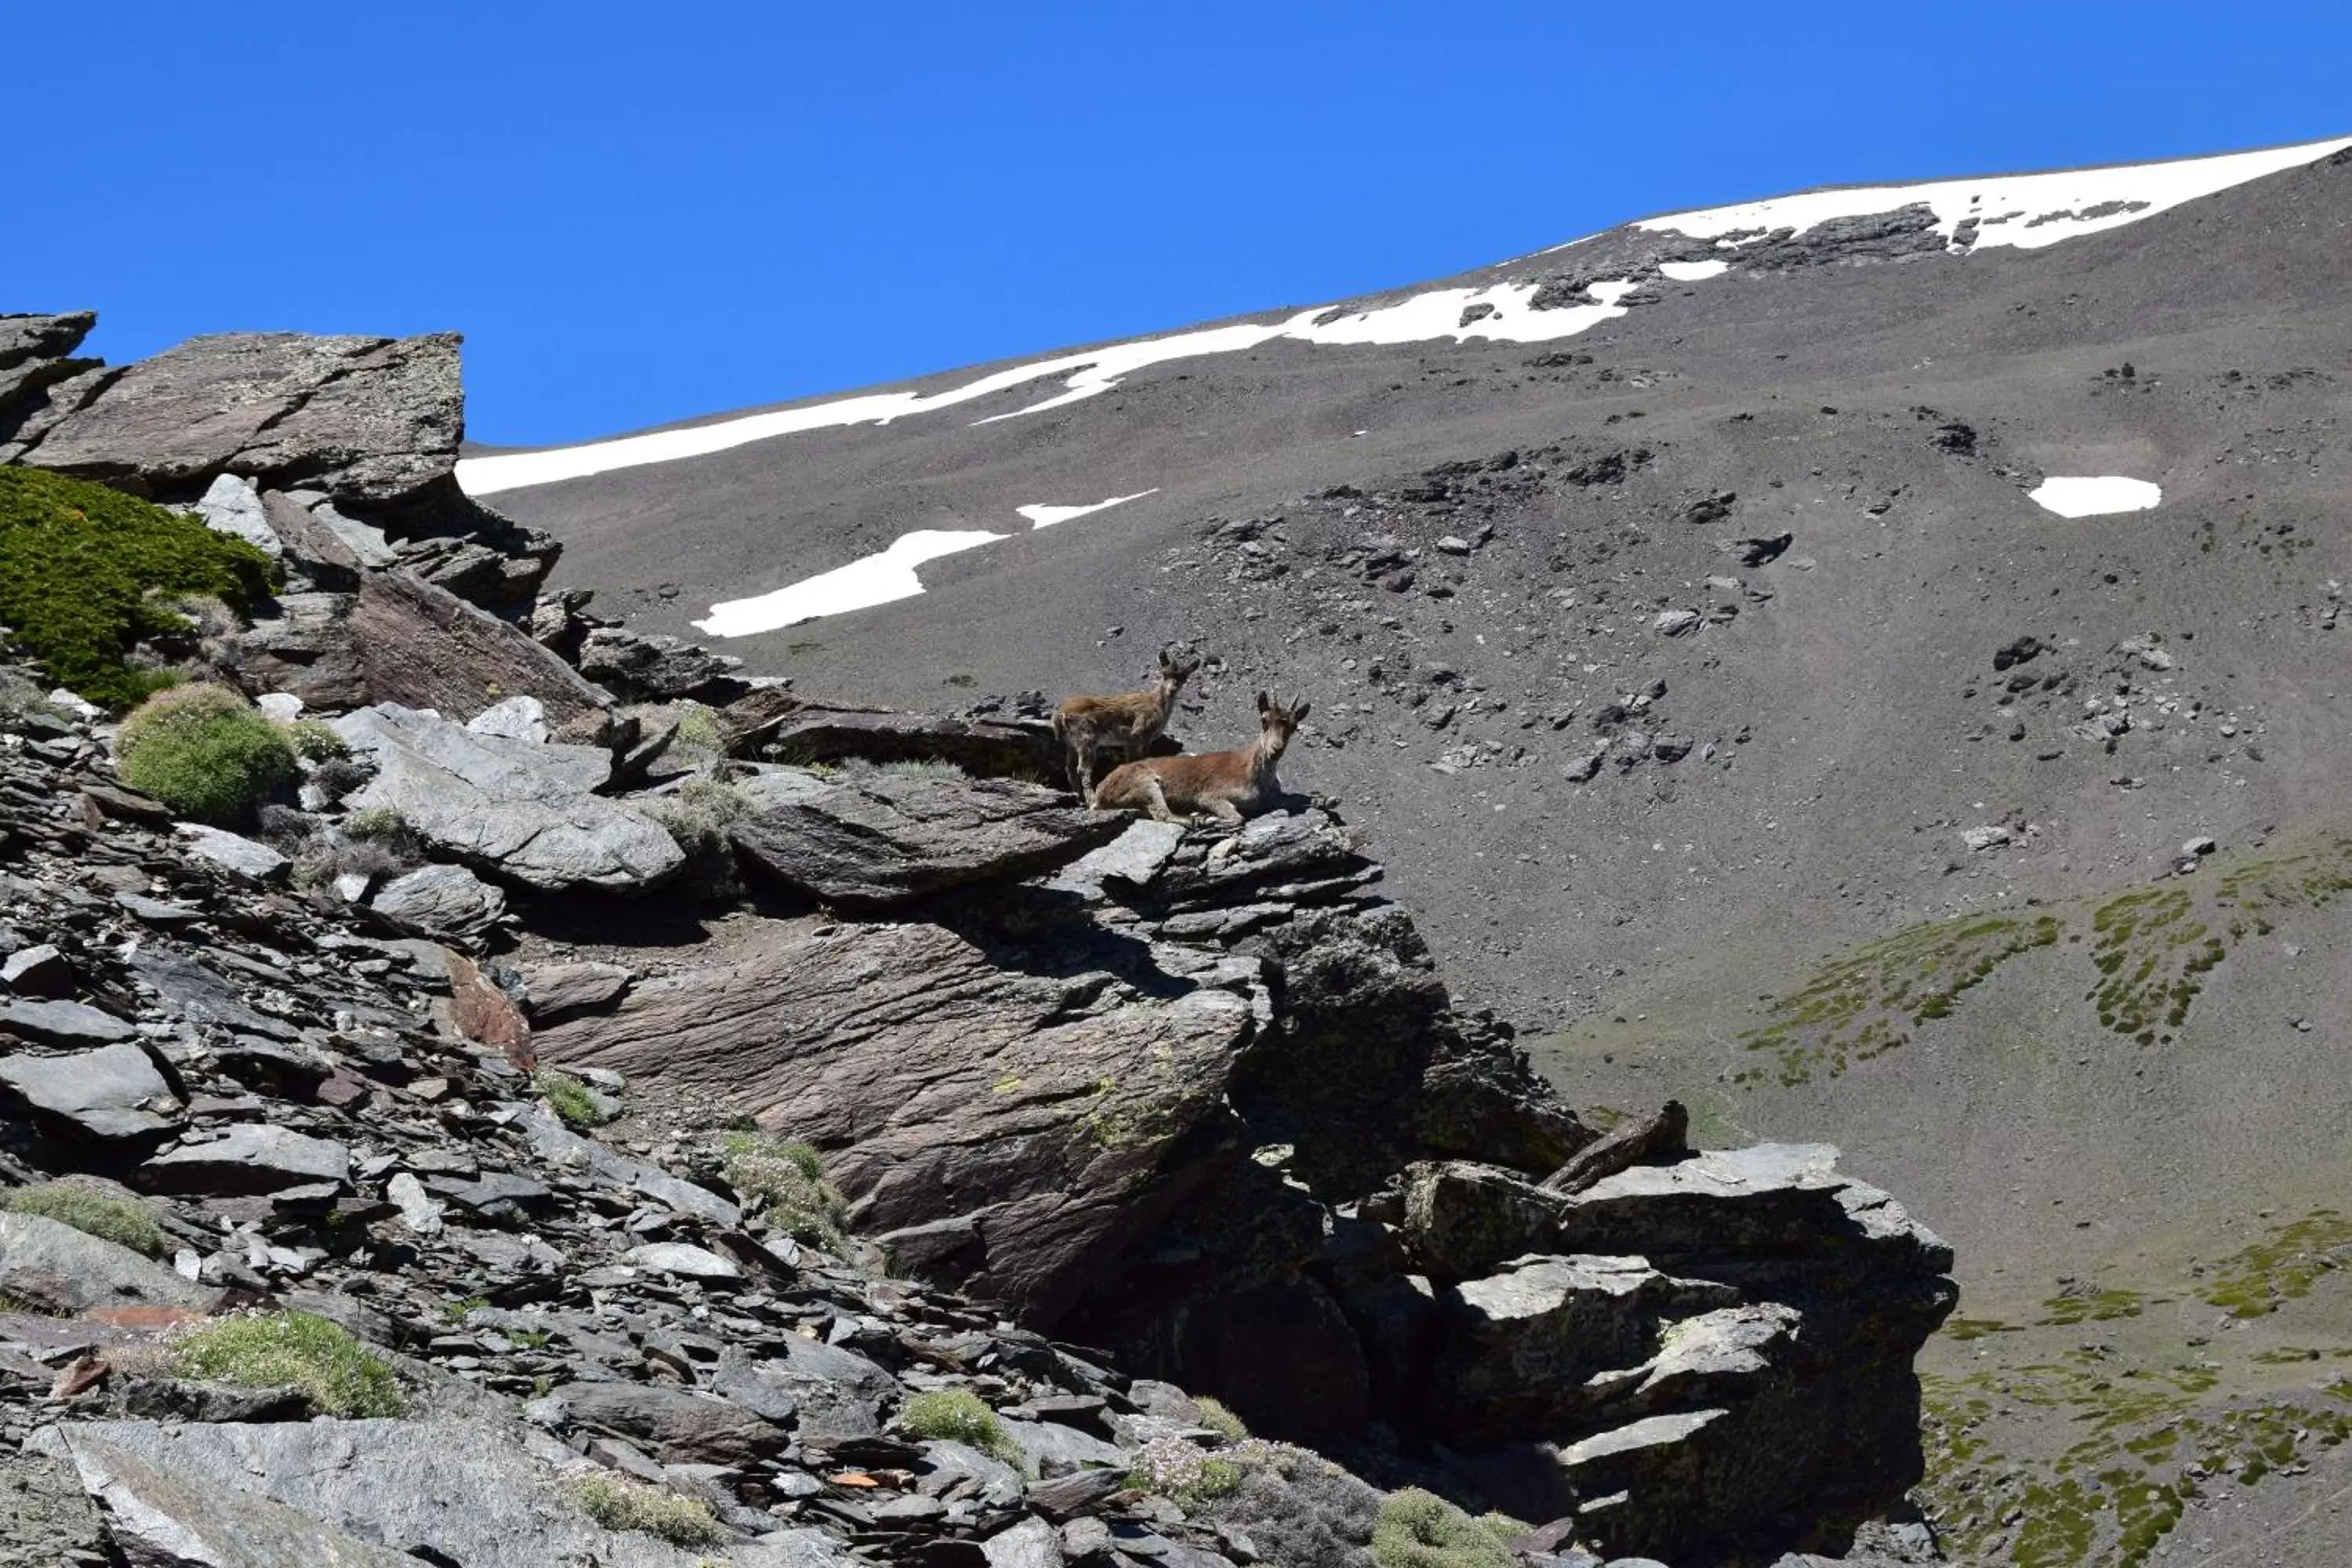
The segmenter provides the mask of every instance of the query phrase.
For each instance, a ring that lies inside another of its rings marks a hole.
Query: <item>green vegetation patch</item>
[[[277,568],[260,550],[188,518],[98,484],[25,467],[0,467],[0,620],[13,629],[13,640],[56,681],[90,700],[118,710],[132,706],[171,680],[167,676],[130,668],[125,658],[140,641],[194,631],[194,625],[166,602],[177,595],[219,599],[241,616],[271,592]]]
[[[918,1394],[908,1400],[898,1415],[897,1425],[914,1437],[936,1441],[956,1441],[992,1455],[1018,1468],[1024,1468],[1024,1456],[992,1409],[976,1394],[967,1390],[948,1390]]]
[[[74,1182],[59,1179],[15,1189],[0,1197],[0,1208],[47,1218],[149,1256],[161,1257],[166,1248],[165,1237],[152,1215],[141,1204]]]
[[[707,1504],[664,1489],[616,1476],[590,1476],[574,1483],[573,1495],[587,1516],[605,1531],[642,1532],[679,1547],[691,1548],[716,1544],[726,1539],[726,1532]]]
[[[575,1076],[554,1069],[541,1069],[533,1076],[533,1087],[563,1122],[572,1127],[585,1129],[602,1125],[610,1120],[604,1104],[588,1085]]]
[[[191,1330],[172,1342],[170,1365],[173,1376],[257,1388],[296,1387],[304,1392],[321,1414],[349,1418],[398,1415],[406,1404],[393,1370],[342,1328],[320,1317],[296,1311],[268,1311],[221,1318]]]
[[[822,1158],[813,1146],[803,1142],[754,1133],[730,1133],[719,1143],[723,1175],[743,1202],[799,1243],[838,1253],[845,1245],[841,1224],[847,1205],[842,1194],[824,1179]]]
[[[253,707],[242,695],[222,685],[196,684],[159,691],[125,719],[116,740],[118,773],[124,783],[160,800],[180,816],[225,827],[243,826],[271,791],[298,774],[295,752],[283,730]]]
[[[1216,1433],[1229,1444],[1238,1444],[1249,1440],[1250,1433],[1241,1417],[1222,1402],[1213,1397],[1200,1395],[1194,1402],[1198,1411],[1198,1425]]]
[[[1473,1517],[1431,1492],[1411,1488],[1393,1493],[1382,1501],[1375,1518],[1370,1552],[1377,1568],[1514,1568],[1516,1558],[1505,1542],[1520,1531],[1513,1521],[1503,1521],[1509,1533]]]
[[[2042,1302],[2046,1316],[2037,1321],[2037,1326],[2075,1326],[2086,1321],[2106,1321],[2140,1317],[2147,1306],[2165,1304],[2167,1298],[2151,1298],[2139,1291],[2124,1289],[2102,1289],[2087,1284],[2074,1284]]]
[[[2262,1240],[2206,1270],[2200,1291],[2203,1300],[2243,1321],[2274,1313],[2284,1301],[2307,1297],[2316,1280],[2352,1264],[2352,1222],[2336,1210],[2323,1209],[2294,1221],[2273,1226]]]
[[[2013,956],[2056,943],[2063,927],[2054,916],[1969,915],[1922,925],[1861,948],[1822,968],[1804,989],[1772,1005],[1768,1023],[1739,1037],[1743,1047],[1777,1058],[1779,1082],[1790,1088],[1810,1081],[1817,1070],[1831,1077],[1908,1042],[1912,1028],[1951,1013],[1958,999]],[[1763,1081],[1769,1070],[1759,1067],[1736,1076],[1736,1082]]]

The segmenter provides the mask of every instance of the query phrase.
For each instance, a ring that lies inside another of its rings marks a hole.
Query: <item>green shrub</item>
[[[171,1342],[170,1368],[174,1376],[258,1388],[296,1387],[305,1392],[320,1413],[348,1418],[398,1415],[406,1405],[394,1372],[342,1328],[324,1319],[298,1311],[268,1311],[218,1319],[190,1331]]]
[[[676,718],[672,747],[713,757],[724,755],[727,748],[724,731],[717,711],[709,706],[697,702],[688,701],[680,705]]]
[[[592,1476],[576,1482],[573,1491],[583,1511],[598,1525],[609,1531],[643,1532],[681,1548],[715,1544],[725,1539],[725,1531],[709,1508],[699,1501],[617,1476]]]
[[[1222,1402],[1212,1397],[1199,1396],[1193,1401],[1199,1412],[1198,1425],[1218,1433],[1228,1443],[1238,1444],[1248,1439],[1251,1435],[1243,1420]]]
[[[1444,1500],[1420,1489],[1406,1489],[1390,1495],[1381,1505],[1375,1518],[1371,1551],[1376,1568],[1515,1568],[1516,1559],[1496,1532]]]
[[[686,783],[676,793],[649,803],[648,811],[688,854],[722,853],[727,847],[727,826],[753,814],[753,802],[740,787],[729,782],[699,776]]]
[[[897,1425],[912,1436],[930,1440],[961,1442],[1020,1468],[1024,1465],[1024,1454],[1005,1430],[995,1412],[976,1394],[962,1389],[919,1394],[909,1399],[899,1413]]]
[[[124,783],[159,799],[180,816],[226,827],[244,826],[270,791],[298,773],[294,752],[281,730],[232,689],[219,685],[195,684],[162,690],[147,700],[124,721],[116,742],[118,771]]]
[[[100,1190],[69,1181],[52,1181],[11,1190],[0,1198],[0,1207],[59,1222],[92,1236],[112,1241],[151,1257],[161,1257],[166,1247],[164,1235],[150,1212],[134,1201],[111,1195]]]
[[[342,832],[352,839],[367,839],[397,836],[406,828],[405,818],[398,809],[391,806],[375,806],[352,814],[341,824]]]
[[[748,1206],[766,1215],[772,1224],[803,1244],[838,1253],[845,1245],[840,1224],[846,1204],[841,1193],[824,1179],[822,1159],[814,1148],[801,1141],[736,1132],[721,1141],[722,1173]]]
[[[351,754],[348,743],[325,721],[310,719],[297,719],[284,727],[292,750],[303,760],[316,763],[347,758]]]
[[[596,1128],[611,1119],[594,1092],[580,1079],[556,1069],[541,1069],[533,1076],[534,1087],[563,1122],[577,1128]]]
[[[131,668],[124,660],[135,644],[151,637],[196,630],[165,602],[172,595],[196,595],[218,599],[241,616],[272,590],[278,569],[261,551],[190,519],[103,486],[28,468],[0,467],[0,620],[14,629],[14,640],[55,680],[90,700],[121,710],[168,683],[169,676]]]

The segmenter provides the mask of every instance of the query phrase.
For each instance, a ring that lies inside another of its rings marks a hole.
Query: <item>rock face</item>
[[[527,695],[539,700],[556,739],[591,742],[600,737],[607,720],[607,699],[570,667],[509,624],[405,572],[372,573],[362,584],[346,636],[358,653],[360,682],[370,700],[435,710],[462,723],[505,699]]]
[[[470,732],[460,725],[425,712],[388,704],[366,708],[336,721],[337,731],[351,746],[374,761],[376,775],[348,802],[358,810],[391,809],[433,847],[494,875],[550,891],[589,887],[626,892],[656,884],[683,865],[683,853],[667,831],[638,811],[590,794],[611,774],[610,756],[591,748],[534,744]]]
[[[145,1050],[126,1042],[51,1058],[16,1052],[0,1058],[0,1100],[14,1100],[37,1125],[46,1124],[54,1134],[86,1138],[112,1145],[152,1145],[177,1128],[179,1103]]]
[[[1054,790],[1008,780],[899,777],[875,772],[836,784],[794,769],[756,773],[738,785],[755,809],[730,826],[730,837],[742,858],[779,882],[831,904],[884,909],[920,900],[948,889],[977,882],[1013,879],[1056,868],[1117,837],[1127,824],[1118,816],[1073,808]]]
[[[69,1315],[102,1309],[135,1306],[197,1307],[209,1303],[218,1292],[205,1289],[169,1268],[120,1245],[37,1215],[0,1212],[0,1291],[32,1310]]]

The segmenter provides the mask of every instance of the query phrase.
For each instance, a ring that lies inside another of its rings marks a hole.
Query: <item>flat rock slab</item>
[[[0,1293],[53,1313],[76,1314],[103,1308],[148,1305],[199,1309],[209,1305],[217,1293],[186,1279],[173,1269],[127,1247],[39,1215],[0,1211]]]
[[[343,1144],[299,1133],[276,1125],[235,1128],[222,1137],[204,1143],[185,1145],[147,1161],[140,1169],[141,1183],[152,1191],[217,1195],[260,1194],[318,1183],[349,1184],[351,1153]]]
[[[594,1174],[617,1186],[635,1191],[662,1202],[679,1213],[696,1215],[731,1227],[741,1220],[740,1206],[701,1186],[631,1158],[593,1139],[572,1132],[554,1114],[537,1105],[517,1105],[515,1126],[527,1136],[540,1158],[558,1165],[573,1167]]]
[[[71,1001],[0,1000],[0,1035],[11,1035],[34,1044],[64,1047],[115,1043],[131,1039],[137,1033],[131,1026],[95,1007]]]
[[[382,501],[403,500],[451,473],[463,425],[457,336],[445,333],[405,339],[240,332],[194,338],[120,372],[97,397],[52,426],[29,458],[37,465],[152,494],[198,491],[226,470],[278,485],[310,484],[340,499]]]
[[[617,1383],[574,1383],[557,1389],[553,1396],[564,1402],[574,1423],[615,1433],[643,1443],[665,1463],[738,1464],[774,1451],[788,1441],[784,1429],[724,1400],[670,1386]]]
[[[289,858],[267,845],[221,829],[195,824],[179,824],[174,829],[198,858],[239,880],[258,886],[275,885],[286,879],[292,865]]]
[[[506,893],[460,866],[441,864],[424,867],[393,879],[369,897],[368,907],[399,928],[428,935],[475,936],[488,929],[506,912]]]
[[[147,1053],[135,1044],[122,1043],[64,1056],[37,1057],[18,1053],[0,1058],[0,1097],[20,1100],[47,1131],[108,1143],[158,1142],[179,1125],[179,1103]]]
[[[438,716],[393,705],[376,705],[335,721],[335,729],[355,750],[367,752],[379,766],[375,778],[344,803],[352,810],[394,809],[435,850],[491,873],[547,890],[593,888],[624,891],[646,889],[683,866],[685,855],[667,830],[639,811],[588,793],[610,776],[610,757],[593,748],[536,744],[475,733]]]
[[[959,886],[997,879],[1018,879],[1055,868],[1118,837],[1129,819],[1072,808],[1056,791],[1012,780],[901,777],[877,773],[849,780],[828,780],[788,768],[761,773],[740,783],[758,812],[729,828],[739,854],[758,869],[799,890],[828,902],[868,908],[900,906]]]
[[[1103,894],[1106,881],[1116,880],[1138,889],[1152,881],[1185,837],[1186,825],[1145,818],[1133,821],[1116,838],[1058,870],[1045,883],[1050,888],[1094,899]]]
[[[127,1420],[67,1423],[36,1435],[37,1450],[70,1458],[88,1491],[110,1509],[110,1529],[131,1562],[165,1568],[199,1563],[232,1568],[415,1568],[419,1562],[464,1563],[467,1568],[545,1568],[554,1563],[593,1563],[604,1568],[690,1568],[711,1556],[667,1545],[641,1532],[609,1532],[589,1521],[552,1466],[561,1446],[521,1429],[476,1418],[428,1422],[387,1420],[208,1425]],[[757,1558],[725,1553],[717,1562],[751,1568]]]
[[[828,1174],[853,1200],[852,1218],[918,1275],[961,1282],[1043,1322],[1080,1295],[1124,1238],[1144,1232],[1184,1188],[1191,1163],[1214,1157],[1184,1134],[1226,1115],[1223,1100],[1236,1053],[1256,1035],[1249,999],[1226,989],[1181,989],[1077,1014],[1070,1002],[1118,984],[1108,973],[1034,974],[1001,966],[972,943],[938,926],[856,924],[780,941],[744,960],[641,981],[612,1014],[562,1023],[537,1037],[544,1058],[689,1086],[825,1150]]]
[[[596,740],[608,722],[609,699],[563,660],[511,625],[404,571],[371,573],[362,582],[349,629],[368,700],[435,710],[457,721],[469,721],[516,697],[532,697],[541,703],[541,717],[558,740]]]
[[[570,963],[525,965],[522,971],[527,1008],[534,1023],[543,1026],[577,1016],[604,1010],[619,1001],[635,981],[634,972],[618,964],[589,962]]]

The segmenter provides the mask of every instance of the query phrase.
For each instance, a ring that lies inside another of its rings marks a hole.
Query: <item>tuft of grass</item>
[[[714,757],[724,756],[727,748],[725,733],[716,710],[702,703],[688,701],[678,705],[671,747]]]
[[[824,1180],[822,1158],[814,1147],[803,1142],[751,1133],[730,1133],[719,1145],[724,1177],[742,1200],[798,1242],[837,1253],[845,1244],[840,1224],[846,1204],[841,1193]]]
[[[1240,1417],[1221,1401],[1210,1396],[1195,1396],[1194,1403],[1199,1412],[1198,1425],[1216,1432],[1229,1444],[1238,1444],[1245,1441],[1251,1436],[1248,1428]]]
[[[173,1375],[255,1388],[296,1387],[305,1392],[320,1413],[348,1418],[399,1415],[406,1404],[394,1372],[345,1330],[325,1319],[297,1311],[267,1311],[221,1318],[193,1329],[171,1342],[169,1363]]]
[[[152,637],[194,634],[198,628],[165,601],[175,595],[210,596],[241,616],[276,586],[278,570],[262,552],[242,541],[215,532],[203,523],[103,486],[31,468],[0,467],[0,620],[50,679],[90,700],[118,710],[131,707],[170,681],[170,676],[132,668],[125,659],[136,645]]]
[[[315,763],[348,758],[351,753],[349,744],[327,722],[313,719],[298,719],[284,726],[289,742],[298,756],[306,761]]]
[[[905,759],[879,763],[874,771],[883,776],[925,782],[943,782],[962,780],[969,777],[964,769],[954,763],[938,759]]]
[[[1024,1461],[1023,1451],[1007,1434],[995,1412],[976,1394],[967,1390],[948,1390],[918,1394],[907,1401],[896,1423],[912,1436],[931,1440],[961,1442],[1021,1468]]]
[[[402,833],[407,826],[404,815],[396,808],[389,806],[375,806],[352,814],[342,823],[342,830],[348,837],[362,839],[394,837]]]
[[[282,731],[236,692],[221,685],[200,683],[172,688],[152,696],[125,720],[115,742],[119,773],[124,783],[160,800],[180,816],[230,828],[246,825],[269,793],[299,772],[293,749]]]
[[[141,1204],[62,1179],[15,1189],[0,1197],[0,1207],[57,1221],[94,1237],[111,1241],[152,1258],[163,1256],[166,1246],[164,1235],[152,1215]]]
[[[583,1511],[599,1526],[609,1531],[641,1532],[682,1548],[717,1544],[725,1539],[725,1531],[707,1504],[618,1476],[592,1476],[576,1482],[574,1495]]]
[[[1384,1499],[1376,1514],[1370,1552],[1377,1568],[1515,1568],[1516,1559],[1496,1531],[1434,1494],[1409,1487]]]
[[[586,1129],[602,1125],[610,1119],[589,1087],[576,1077],[555,1069],[542,1069],[534,1075],[533,1086],[562,1121],[571,1126]]]

